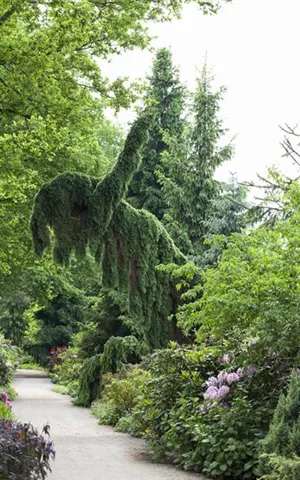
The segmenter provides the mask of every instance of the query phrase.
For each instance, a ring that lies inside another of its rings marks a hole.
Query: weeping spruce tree
[[[165,176],[169,176],[169,171],[168,164],[162,162],[162,155],[168,148],[166,137],[175,138],[179,141],[183,134],[184,124],[182,117],[185,93],[179,78],[179,71],[173,66],[171,50],[164,48],[157,51],[154,61],[152,74],[149,80],[149,88],[146,99],[146,102],[151,105],[155,119],[149,129],[149,138],[143,149],[141,165],[139,169],[134,175],[130,185],[128,197],[131,204],[137,208],[143,208],[151,212],[161,221],[166,209],[166,202],[161,184],[158,181],[157,170],[160,170]]]
[[[143,339],[152,348],[165,346],[169,338],[170,330],[168,317],[174,308],[174,294],[167,275],[156,268],[160,264],[184,262],[184,258],[161,223],[150,212],[136,209],[124,200],[130,182],[139,165],[141,151],[148,139],[148,131],[153,121],[153,117],[145,113],[133,125],[125,143],[124,149],[110,173],[101,180],[82,174],[64,173],[43,186],[36,197],[31,222],[31,226],[36,254],[42,256],[45,249],[49,247],[53,231],[55,242],[53,251],[55,262],[66,266],[73,251],[79,256],[85,255],[87,248],[93,253],[101,268],[103,288],[115,292],[115,298],[124,316],[123,320],[132,333]]]

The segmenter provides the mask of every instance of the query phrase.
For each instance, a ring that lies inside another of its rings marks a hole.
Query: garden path
[[[69,397],[58,394],[52,391],[52,384],[43,372],[19,370],[16,375],[14,385],[20,395],[13,403],[13,411],[20,421],[31,423],[40,430],[48,422],[51,427],[51,439],[55,443],[56,459],[52,464],[53,471],[48,480],[205,480],[204,477],[180,471],[170,466],[152,463],[145,453],[145,446],[142,440],[133,438],[125,434],[115,432],[112,428],[98,425],[96,419],[92,417],[88,409],[73,406]]]

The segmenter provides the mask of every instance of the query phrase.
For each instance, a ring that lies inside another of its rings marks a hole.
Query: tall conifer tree
[[[162,170],[163,176],[169,176],[169,171],[167,163],[162,164],[162,154],[168,150],[168,143],[167,138],[171,137],[181,138],[183,131],[183,123],[182,116],[184,104],[184,88],[180,82],[178,69],[173,66],[171,50],[164,48],[157,51],[153,66],[153,70],[150,79],[150,86],[147,98],[147,103],[150,104],[154,112],[154,120],[149,132],[149,140],[144,149],[140,169],[134,176],[129,192],[130,203],[137,208],[143,208],[154,214],[157,218],[161,220],[166,210],[166,202],[162,191],[162,187],[158,180],[158,170]]]
[[[180,248],[186,253],[201,254],[205,248],[203,244],[207,233],[207,220],[213,211],[213,202],[221,192],[221,184],[214,177],[216,169],[225,161],[230,159],[232,152],[232,148],[229,144],[222,148],[219,144],[225,132],[222,122],[219,118],[220,103],[222,99],[223,89],[213,91],[212,80],[205,65],[198,81],[191,108],[191,121],[187,124],[184,142],[173,139],[170,154],[168,151],[164,156],[164,161],[168,166],[168,175],[160,174],[160,182],[162,186],[163,194],[168,207],[165,212],[164,223]]]

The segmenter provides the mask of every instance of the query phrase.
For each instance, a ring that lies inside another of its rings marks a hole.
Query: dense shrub
[[[0,384],[7,385],[12,381],[13,373],[13,368],[12,364],[8,361],[6,356],[2,353],[0,351]]]
[[[300,479],[300,377],[294,372],[289,385],[287,395],[281,394],[267,435],[262,444],[262,453],[260,461],[260,468],[264,478],[269,480]]]
[[[31,425],[27,424],[16,423],[12,421],[2,420],[0,423],[0,478],[10,480],[30,480],[45,479],[48,472],[51,472],[50,463],[51,458],[54,458],[55,454],[52,443],[48,441],[34,429]]]
[[[148,377],[148,372],[137,367],[129,366],[123,369],[115,375],[105,375],[103,380],[104,386],[100,399],[95,401],[92,405],[92,413],[99,419],[99,423],[116,426],[119,431],[137,434],[132,414],[133,410],[137,403],[145,382]]]
[[[79,378],[78,393],[76,400],[77,405],[89,407],[93,401],[100,397],[102,386],[102,380],[103,374],[110,372],[115,373],[121,369],[123,365],[130,363],[136,363],[140,361],[143,355],[147,354],[147,349],[144,343],[140,341],[134,336],[118,337],[111,336],[106,343],[102,354],[98,354],[85,360],[82,365]]]
[[[209,476],[240,480],[257,478],[260,440],[266,435],[280,391],[283,387],[290,370],[278,355],[270,355],[263,363],[255,365],[239,364],[240,359],[231,355],[220,355],[220,350],[212,348],[181,347],[173,345],[171,349],[158,351],[146,360],[149,375],[134,411],[135,428],[139,429],[146,440],[151,452],[155,458],[171,461],[186,469],[201,472]],[[126,418],[125,424],[132,420]]]
[[[68,348],[65,346],[60,346],[62,347],[51,348],[50,350],[50,354],[47,359],[47,367],[51,370],[53,370],[56,366],[61,364],[62,363],[62,359],[61,354]]]
[[[64,388],[64,393],[66,393],[73,397],[76,397],[78,393],[79,383],[79,378],[82,366],[82,361],[78,355],[78,349],[75,347],[69,347],[69,348],[60,350],[57,354],[55,363],[50,374],[53,382],[58,384]]]

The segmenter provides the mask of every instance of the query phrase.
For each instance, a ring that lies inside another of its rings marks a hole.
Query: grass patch
[[[29,370],[43,370],[41,366],[39,364],[33,363],[23,363],[19,365],[18,364],[18,369]]]

